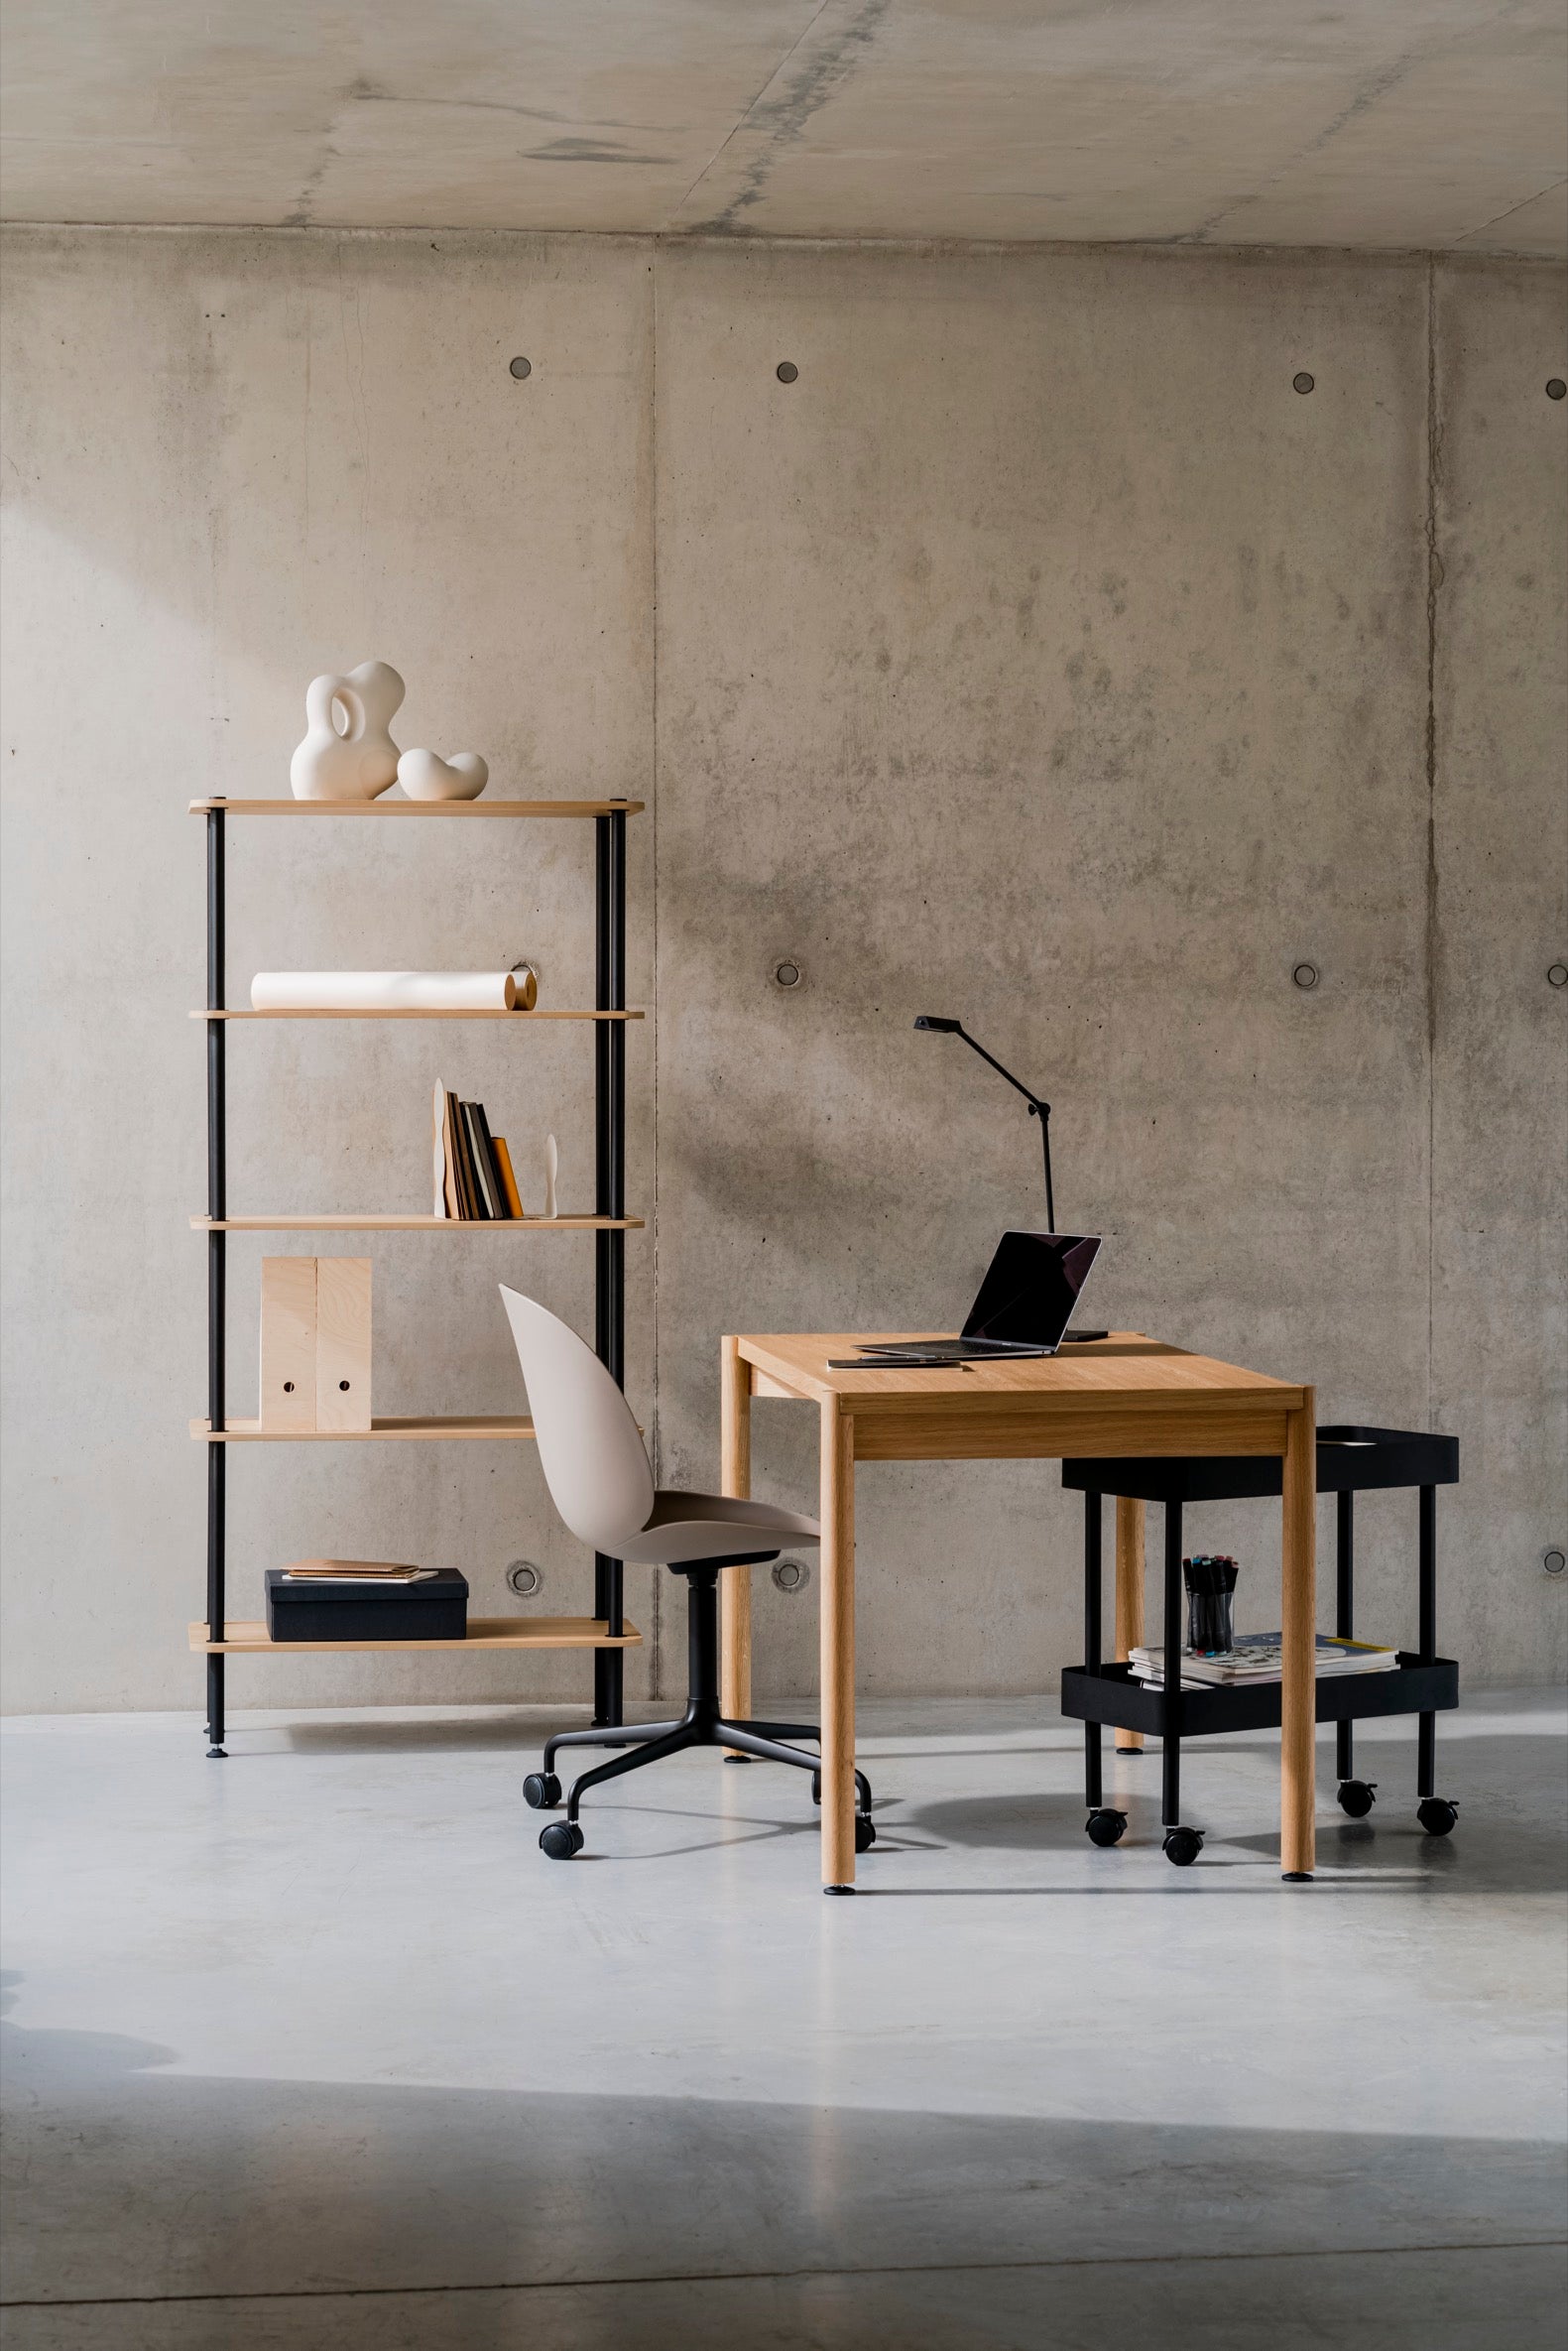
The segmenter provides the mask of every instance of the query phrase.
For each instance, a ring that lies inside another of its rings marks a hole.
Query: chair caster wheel
[[[1420,1801],[1417,1808],[1417,1819],[1422,1828],[1430,1835],[1437,1837],[1448,1835],[1456,1825],[1458,1808],[1454,1801],[1430,1795]]]
[[[1163,1850],[1168,1862],[1177,1867],[1190,1866],[1201,1853],[1205,1832],[1182,1826],[1167,1830],[1163,1840]]]
[[[528,1776],[524,1783],[524,1797],[529,1807],[537,1809],[546,1809],[556,1807],[562,1798],[559,1779],[552,1773],[536,1773]]]
[[[1338,1801],[1343,1811],[1352,1818],[1363,1818],[1371,1811],[1376,1800],[1375,1794],[1376,1785],[1349,1779],[1340,1785],[1338,1792]]]
[[[1112,1847],[1121,1840],[1127,1825],[1127,1813],[1118,1810],[1101,1808],[1090,1813],[1086,1823],[1086,1832],[1091,1842],[1098,1847]]]
[[[585,1841],[583,1832],[579,1824],[573,1821],[552,1822],[542,1831],[540,1841],[541,1850],[550,1859],[567,1860],[581,1852]]]
[[[877,1833],[874,1823],[870,1817],[863,1813],[857,1813],[855,1820],[855,1849],[857,1854],[869,1850],[877,1840]]]

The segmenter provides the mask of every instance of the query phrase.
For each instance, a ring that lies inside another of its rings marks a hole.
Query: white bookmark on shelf
[[[551,1133],[546,1136],[544,1148],[544,1197],[543,1216],[547,1219],[554,1219],[557,1213],[556,1198],[556,1185],[558,1166],[558,1154],[555,1136]]]

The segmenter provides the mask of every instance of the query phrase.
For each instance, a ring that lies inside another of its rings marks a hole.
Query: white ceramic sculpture
[[[460,753],[448,762],[426,749],[412,749],[403,753],[398,764],[398,779],[409,798],[423,801],[464,801],[476,799],[483,791],[488,779],[488,764],[475,753]]]
[[[545,1197],[543,1215],[547,1219],[553,1219],[557,1216],[556,1187],[558,1169],[558,1155],[556,1141],[552,1133],[545,1138],[544,1155],[544,1170]]]
[[[307,732],[292,757],[290,775],[295,797],[303,800],[370,801],[387,791],[398,777],[399,751],[390,734],[390,722],[404,698],[405,684],[398,673],[385,663],[370,661],[346,674],[323,674],[312,681],[306,692]],[[338,731],[337,712],[343,712],[345,731]]]

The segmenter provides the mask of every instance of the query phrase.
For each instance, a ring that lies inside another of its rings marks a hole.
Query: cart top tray
[[[1282,1462],[1278,1457],[1173,1456],[1157,1457],[1067,1459],[1061,1464],[1064,1488],[1159,1502],[1196,1502],[1278,1496],[1282,1487]],[[1316,1482],[1319,1493],[1351,1492],[1454,1483],[1459,1478],[1459,1448],[1456,1436],[1355,1424],[1322,1425],[1316,1432]]]

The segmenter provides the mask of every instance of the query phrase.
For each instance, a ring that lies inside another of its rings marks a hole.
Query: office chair
[[[818,1543],[817,1522],[765,1503],[684,1491],[657,1491],[643,1439],[629,1405],[608,1370],[575,1332],[540,1304],[502,1285],[501,1292],[523,1371],[543,1474],[555,1508],[569,1530],[598,1553],[630,1562],[663,1564],[688,1580],[688,1699],[680,1720],[560,1733],[545,1744],[542,1771],[525,1780],[525,1799],[536,1810],[558,1806],[562,1792],[552,1766],[564,1747],[626,1747],[633,1750],[578,1777],[566,1798],[566,1818],[542,1830],[540,1847],[551,1859],[569,1860],[584,1848],[578,1808],[588,1789],[693,1746],[724,1746],[745,1756],[811,1770],[814,1795],[820,1801],[820,1759],[782,1742],[797,1738],[821,1742],[817,1725],[727,1719],[721,1715],[717,1580],[720,1569],[772,1562],[784,1547]],[[865,1851],[875,1842],[869,1784],[857,1771],[856,1850]]]

